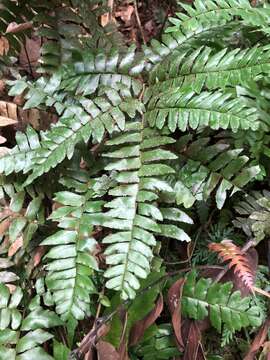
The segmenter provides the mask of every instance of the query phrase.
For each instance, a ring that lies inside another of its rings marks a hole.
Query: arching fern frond
[[[158,198],[157,192],[164,190],[170,191],[172,190],[162,177],[173,172],[172,168],[162,162],[175,158],[175,154],[162,148],[166,145],[175,141],[169,137],[160,135],[155,131],[143,126],[140,122],[127,123],[124,133],[106,142],[107,146],[114,147],[111,151],[103,155],[117,160],[107,165],[106,170],[118,172],[116,176],[117,186],[109,191],[112,200],[106,203],[105,207],[110,209],[106,214],[109,220],[104,225],[117,231],[102,239],[104,244],[109,244],[105,251],[106,261],[110,267],[103,276],[110,279],[106,282],[106,287],[119,291],[123,299],[134,298],[136,293],[140,286],[138,278],[146,278],[150,271],[150,263],[153,257],[152,247],[156,244],[155,234],[180,240],[189,241],[188,235],[181,229],[172,225],[158,224],[165,218],[169,219],[173,216],[179,220],[179,214],[169,209],[159,209],[155,202]]]
[[[98,270],[98,264],[94,254],[97,243],[93,236],[94,226],[102,223],[104,216],[102,213],[102,208],[104,201],[100,200],[98,195],[93,189],[97,182],[89,178],[85,172],[78,172],[71,178],[63,178],[63,182],[68,184],[70,188],[80,189],[79,193],[75,191],[64,191],[56,193],[54,200],[60,205],[50,216],[50,219],[58,222],[58,226],[61,230],[58,231],[44,240],[40,245],[51,246],[44,258],[48,259],[46,281],[47,288],[52,292],[56,307],[56,312],[61,316],[63,320],[67,321],[72,317],[76,319],[81,320],[90,314],[90,310],[91,294],[96,293],[96,289],[92,277],[94,270]]]
[[[189,51],[183,52],[183,54],[172,57],[169,62],[164,64],[162,71],[154,68],[150,75],[150,87],[148,91],[148,96],[158,94],[165,91],[169,88],[182,87],[189,87],[198,93],[205,87],[209,90],[220,88],[224,88],[227,86],[234,86],[242,84],[246,84],[249,80],[253,80],[257,75],[268,72],[270,68],[270,64],[269,57],[270,53],[269,46],[255,47],[249,49],[243,49],[237,48],[233,50],[224,49],[218,52],[214,52],[213,49],[206,47],[201,47],[191,52]]]
[[[158,95],[152,97],[148,104],[145,116],[150,126],[154,126],[161,130],[166,124],[172,133],[178,128],[182,131],[186,131],[188,128],[195,129],[203,127],[209,127],[215,130],[220,128],[224,129],[231,128],[234,132],[240,129],[250,129],[255,130],[259,127],[258,120],[258,116],[256,108],[250,107],[242,98],[234,98],[228,93],[226,94],[219,91],[213,92],[203,92],[198,95],[195,92],[188,89],[183,89],[180,87],[165,91]]]
[[[228,192],[232,194],[241,189],[260,172],[259,166],[252,166],[248,165],[249,158],[245,155],[241,155],[243,149],[230,149],[229,145],[225,143],[217,143],[212,145],[208,145],[210,139],[201,137],[200,139],[193,142],[189,142],[189,136],[182,137],[180,149],[181,154],[179,168],[176,172],[174,189],[177,203],[182,204],[186,207],[192,206],[196,200],[207,200],[210,195],[215,191],[215,197],[218,209],[222,208],[227,197]]]
[[[161,42],[154,40],[151,42],[151,46],[144,49],[146,58],[152,66],[155,65],[155,72],[162,71],[165,62],[169,63],[172,56],[181,54],[189,42],[203,35],[208,32],[210,34],[212,30],[220,29],[220,31],[237,16],[243,19],[244,24],[265,28],[269,25],[269,18],[270,8],[268,7],[263,9],[252,7],[248,0],[222,0],[222,3],[218,0],[213,0],[207,1],[197,0],[192,5],[182,4],[186,12],[177,13],[176,17],[169,19],[174,26],[166,28],[167,34],[163,35]]]

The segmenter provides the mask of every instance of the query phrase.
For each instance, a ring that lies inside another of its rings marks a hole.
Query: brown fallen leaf
[[[193,320],[190,320],[186,321],[185,326],[187,326],[187,334],[185,350],[183,360],[206,360],[202,346],[201,339],[201,332],[198,326],[198,325],[197,321]]]
[[[38,246],[34,253],[33,260],[34,260],[33,263],[34,267],[35,267],[39,265],[42,258],[46,251],[45,246]]]
[[[4,235],[5,233],[8,229],[11,223],[11,222],[10,218],[7,218],[3,220],[0,224],[0,235]]]
[[[135,323],[131,329],[129,339],[129,345],[132,346],[138,343],[141,338],[143,335],[146,329],[152,325],[160,315],[163,309],[163,298],[161,294],[153,310],[144,318]]]
[[[120,358],[119,354],[112,344],[109,343],[104,341],[99,341],[97,345],[96,346],[98,358],[98,360],[120,360]]]
[[[18,24],[15,22],[11,22],[8,26],[6,30],[6,33],[15,33],[26,30],[32,28],[33,25],[32,22],[27,22],[19,24]]]
[[[1,116],[15,120],[19,119],[18,118],[17,113],[17,105],[12,102],[2,101],[0,101],[0,116]]]
[[[8,53],[9,49],[9,43],[7,39],[5,37],[1,36],[0,37],[0,56],[6,55]]]
[[[270,317],[267,318],[267,319],[261,327],[259,331],[254,339],[248,352],[244,358],[244,360],[254,360],[257,352],[259,351],[262,346],[263,348],[266,339],[268,335],[268,331],[270,327]]]
[[[26,41],[24,46],[22,48],[19,56],[19,60],[21,67],[28,71],[30,73],[32,73],[34,68],[38,65],[38,61],[40,57],[40,54],[41,42],[40,38],[31,38],[26,37]]]
[[[182,352],[184,349],[184,343],[182,338],[181,327],[181,300],[183,288],[184,282],[185,284],[185,279],[181,278],[181,279],[177,280],[171,287],[168,292],[168,302],[169,310],[171,314],[172,318],[172,323],[176,340],[178,349]]]
[[[11,257],[23,246],[23,236],[19,236],[11,245],[9,248],[8,252],[8,256]]]
[[[7,117],[1,116],[0,117],[0,127],[3,127],[11,125],[16,124],[18,121]]]

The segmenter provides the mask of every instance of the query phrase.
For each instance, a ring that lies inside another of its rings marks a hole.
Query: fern
[[[93,235],[93,226],[103,222],[99,218],[105,217],[101,212],[103,204],[98,195],[92,188],[98,184],[95,180],[88,179],[87,174],[82,172],[75,175],[71,178],[63,179],[72,188],[78,189],[78,184],[80,184],[80,192],[63,191],[56,193],[55,200],[60,206],[50,215],[50,219],[59,222],[58,227],[62,229],[47,238],[40,245],[51,246],[45,257],[49,262],[46,266],[47,273],[46,278],[46,284],[49,290],[52,292],[54,301],[56,305],[56,311],[65,321],[72,317],[81,321],[86,316],[90,314],[90,295],[97,292],[92,277],[94,270],[98,271],[98,264],[94,254],[97,243]]]
[[[231,331],[239,330],[243,327],[260,325],[261,321],[260,308],[251,304],[251,298],[242,298],[239,291],[232,292],[232,284],[228,283],[222,284],[214,283],[209,279],[200,278],[197,282],[196,279],[196,272],[194,271],[187,275],[183,291],[182,304],[182,308],[183,314],[197,320],[202,320],[209,315],[210,322],[220,333],[221,329],[221,325],[225,324],[227,328]]]
[[[149,274],[154,271],[159,273],[160,292],[164,292],[163,280],[181,269],[169,262],[169,258],[201,266],[215,261],[206,248],[206,238],[217,242],[210,246],[246,284],[250,290],[254,290],[254,274],[241,249],[232,243],[220,242],[220,237],[230,230],[227,225],[232,221],[250,236],[255,235],[258,241],[269,235],[269,193],[254,191],[263,183],[266,188],[269,178],[269,91],[270,49],[268,44],[270,11],[269,5],[252,7],[249,0],[195,0],[191,5],[183,4],[180,12],[175,14],[160,39],[142,47],[125,46],[112,23],[102,28],[102,16],[110,11],[103,0],[39,1],[18,2],[3,0],[1,4],[0,33],[9,40],[11,51],[1,60],[15,66],[5,68],[10,102],[16,95],[16,101],[24,102],[24,110],[36,108],[46,114],[52,114],[57,121],[42,132],[18,122],[15,140],[8,139],[4,156],[0,157],[1,186],[0,247],[0,283],[0,299],[0,354],[16,360],[39,358],[46,359],[62,357],[77,343],[81,343],[78,352],[81,357],[103,357],[99,346],[104,332],[110,331],[103,345],[125,357],[131,356],[149,359],[153,357],[168,359],[179,355],[172,341],[170,326],[153,324],[156,308],[149,304],[149,317],[139,321],[147,329],[147,320],[152,324],[139,344],[130,351],[128,343],[131,321],[138,294],[144,280],[151,289]],[[185,283],[177,294],[184,318],[198,321],[209,318],[211,326],[223,335],[223,343],[227,343],[235,332],[244,328],[259,326],[266,313],[252,299],[232,290],[232,283],[216,283],[192,271],[186,276]],[[11,57],[18,54],[19,47],[32,32],[42,38],[40,65],[30,81]],[[33,29],[6,34],[7,24],[31,22]],[[180,312],[173,314],[172,323],[178,322],[180,332]],[[12,127],[0,133],[8,137],[14,132]],[[62,333],[55,330],[62,324],[65,345],[61,344]],[[234,204],[239,215],[234,216],[231,209]],[[112,330],[104,325],[111,320]],[[79,336],[89,331],[82,342]],[[114,341],[113,349],[105,342]]]
[[[252,290],[254,284],[255,278],[254,270],[251,267],[251,265],[246,256],[242,253],[241,249],[237,246],[230,240],[223,240],[220,244],[212,243],[208,246],[210,250],[219,254],[219,258],[223,261],[229,261],[229,268],[234,268],[234,272],[238,274],[238,275],[244,282],[248,289]]]
[[[258,242],[265,238],[270,232],[270,215],[269,210],[270,206],[269,199],[269,192],[267,191],[259,192],[255,190],[252,194],[248,195],[241,201],[235,206],[235,210],[242,216],[238,217],[234,220],[234,225],[239,228],[242,228],[247,235],[250,236],[254,234],[255,238]],[[248,217],[242,217],[246,215]]]
[[[210,139],[202,136],[197,140],[190,142],[190,136],[184,136],[179,142],[179,150],[181,154],[182,163],[174,179],[174,189],[177,203],[182,204],[186,207],[191,207],[196,200],[207,200],[211,194],[215,191],[215,196],[217,207],[221,210],[227,197],[227,192],[231,191],[231,195],[242,188],[256,176],[260,171],[260,166],[248,166],[249,158],[245,155],[241,155],[244,149],[230,149],[229,144],[218,142],[208,146]]]
[[[117,159],[104,169],[117,172],[116,178],[117,186],[108,192],[114,198],[104,206],[110,209],[106,214],[111,219],[104,225],[119,231],[104,238],[103,243],[110,244],[105,251],[106,261],[111,267],[105,272],[104,276],[109,278],[105,286],[121,292],[123,299],[134,298],[136,293],[140,286],[138,278],[146,278],[150,271],[150,263],[153,257],[152,248],[156,243],[155,234],[161,235],[183,241],[190,241],[189,236],[181,229],[174,225],[158,224],[163,218],[173,219],[177,218],[181,221],[189,221],[184,218],[180,219],[177,209],[165,208],[160,210],[155,203],[158,198],[157,191],[172,191],[169,185],[159,177],[172,173],[173,169],[161,161],[174,159],[175,155],[171,152],[160,148],[160,145],[165,145],[173,142],[172,138],[165,136],[157,136],[157,133],[138,122],[134,122],[127,125],[124,133],[108,141],[106,145],[111,147],[118,146],[118,149],[104,154],[104,156]]]
[[[1,319],[0,342],[0,347],[1,351],[0,355],[0,359],[9,359],[13,360],[18,359],[23,359],[30,360],[36,357],[48,360],[52,359],[40,345],[41,345],[52,338],[54,336],[45,330],[51,327],[62,325],[61,321],[53,311],[45,310],[38,304],[32,308],[32,312],[23,319],[21,313],[18,309],[23,297],[23,293],[21,288],[18,286],[12,295],[6,285],[0,284],[0,292],[1,296],[0,309]]]

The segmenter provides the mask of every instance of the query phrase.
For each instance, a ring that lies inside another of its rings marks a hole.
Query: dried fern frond
[[[219,253],[219,259],[224,262],[228,261],[228,265],[229,269],[234,268],[234,273],[237,274],[248,288],[250,291],[254,292],[253,288],[255,279],[254,269],[252,269],[251,265],[247,256],[241,249],[230,240],[225,239],[220,243],[210,243],[208,247],[211,251]]]

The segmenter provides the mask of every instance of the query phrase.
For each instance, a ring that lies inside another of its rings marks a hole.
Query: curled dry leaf
[[[15,33],[26,30],[32,28],[33,25],[32,22],[27,22],[19,24],[18,24],[15,22],[11,22],[8,26],[6,30],[6,33]]]
[[[143,335],[146,329],[152,325],[160,315],[163,309],[163,298],[161,294],[154,308],[146,317],[139,321],[135,323],[131,329],[129,339],[129,345],[132,346],[138,343],[141,338]]]
[[[176,340],[178,349],[183,352],[184,347],[184,343],[182,338],[181,327],[181,300],[183,288],[184,282],[185,284],[185,279],[181,278],[182,279],[177,280],[171,287],[168,292],[168,304],[172,319],[172,323]]]
[[[19,236],[11,245],[9,248],[8,252],[8,256],[11,257],[23,246],[23,236]]]
[[[244,358],[244,360],[254,360],[257,352],[259,351],[261,347],[263,347],[265,342],[268,335],[268,331],[270,327],[270,317],[267,318],[267,319],[261,327],[259,331],[254,339],[250,348],[248,352]]]

